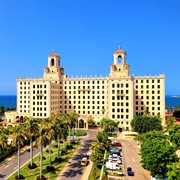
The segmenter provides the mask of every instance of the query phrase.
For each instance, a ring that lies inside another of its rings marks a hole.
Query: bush
[[[87,135],[87,132],[82,130],[77,130],[76,132],[76,136],[79,137],[79,136],[83,136]]]

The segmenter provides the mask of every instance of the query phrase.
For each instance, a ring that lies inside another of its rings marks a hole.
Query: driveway
[[[123,169],[126,176],[125,175],[125,180],[149,180],[150,178],[150,173],[143,168],[142,167],[140,162],[141,160],[141,158],[139,154],[139,148],[134,140],[127,138],[120,137],[120,141],[122,145],[122,156],[123,160],[122,169]],[[133,173],[134,171],[134,176],[127,176],[127,170],[126,172],[127,167],[132,167]]]
[[[98,132],[98,130],[87,130],[88,135],[84,137],[81,138],[82,142],[82,144],[81,145],[72,158],[69,162],[68,166],[66,166],[64,170],[58,178],[57,180],[68,180],[72,179],[75,180],[79,180],[81,179],[86,167],[82,167],[80,166],[80,162],[83,156],[86,155],[93,140],[96,136]]]

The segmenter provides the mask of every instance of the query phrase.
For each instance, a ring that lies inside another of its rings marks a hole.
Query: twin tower
[[[130,66],[129,65],[126,61],[126,52],[120,48],[120,46],[119,45],[118,50],[115,51],[113,55],[114,57],[114,62],[110,67],[110,72],[109,76],[112,77],[129,77],[130,75],[130,69],[129,71]],[[51,79],[60,79],[65,78],[68,76],[64,75],[64,67],[63,69],[60,65],[60,60],[61,58],[54,50],[53,53],[48,56],[48,66],[44,67],[44,78]]]

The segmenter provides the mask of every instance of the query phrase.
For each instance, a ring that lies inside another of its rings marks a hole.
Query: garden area
[[[70,143],[73,145],[69,146],[69,141],[65,142],[67,143],[61,145],[61,150],[60,161],[59,159],[57,160],[58,153],[57,152],[57,143],[56,141],[53,145],[52,143],[51,154],[51,166],[53,167],[52,171],[51,169],[48,169],[50,163],[49,156],[49,151],[48,147],[44,149],[43,154],[42,173],[45,178],[45,179],[54,180],[56,179],[63,169],[67,164],[69,160],[80,145],[80,141],[75,141]],[[24,178],[28,180],[36,180],[39,175],[40,171],[40,155],[38,155],[34,158],[33,162],[38,166],[34,169],[29,169],[28,164],[29,166],[30,162],[23,166],[20,171]],[[10,180],[15,179],[16,175],[17,177],[18,172],[17,172],[7,179]]]

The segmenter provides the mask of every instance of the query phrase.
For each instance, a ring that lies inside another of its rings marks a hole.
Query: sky
[[[26,78],[38,78],[43,76],[43,69],[47,64],[48,55],[55,49],[57,54],[61,56],[61,67],[65,68],[65,73],[70,77],[108,76],[110,70],[110,66],[113,62],[113,53],[117,50],[119,45],[128,53],[126,59],[130,66],[130,74],[136,76],[143,76],[158,75],[164,73],[166,76],[166,95],[180,95],[180,35],[180,0],[165,0],[0,0],[0,95],[16,95],[16,79],[21,77]]]

